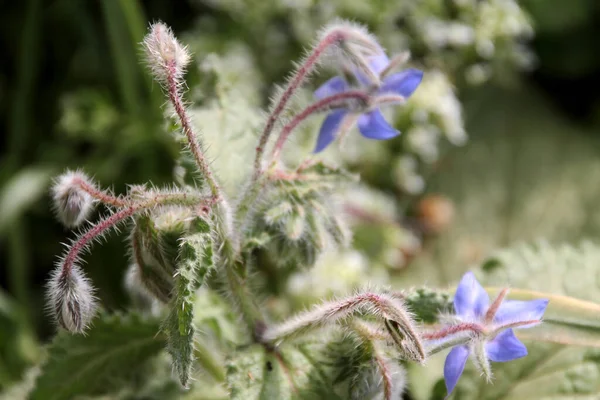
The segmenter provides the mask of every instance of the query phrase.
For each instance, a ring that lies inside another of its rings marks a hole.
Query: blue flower
[[[421,82],[424,72],[414,69],[409,69],[385,76],[373,94],[375,97],[387,94],[399,95],[406,99],[415,91]],[[386,122],[377,105],[361,113],[356,120],[360,132],[365,138],[383,140],[393,138],[401,133]],[[341,108],[330,112],[322,124],[314,152],[318,153],[327,147],[335,138],[345,118],[357,113],[351,109]],[[320,99],[347,91],[351,88],[344,78],[338,76],[327,81],[315,91],[315,98]],[[387,55],[383,54],[378,56],[374,56],[369,59],[370,68],[378,75],[385,71],[390,62]],[[356,79],[366,87],[371,83],[361,72],[355,71]]]
[[[524,301],[504,300],[508,290],[504,290],[492,304],[486,292],[476,279],[472,272],[465,274],[459,284],[454,297],[454,306],[458,322],[462,324],[476,326],[476,333],[468,345],[460,345],[453,348],[445,359],[444,374],[448,395],[452,392],[463,371],[469,355],[474,352],[476,362],[485,369],[488,360],[496,362],[506,362],[526,356],[527,350],[524,344],[516,337],[512,328],[527,328],[539,324],[548,304],[548,299],[538,299],[530,301]]]

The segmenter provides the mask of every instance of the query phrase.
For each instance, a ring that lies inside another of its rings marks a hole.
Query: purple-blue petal
[[[476,279],[472,272],[467,272],[461,280],[457,288],[454,298],[454,307],[458,315],[469,319],[482,317],[486,312],[489,306],[489,297],[483,288]]]
[[[381,93],[395,93],[407,98],[415,91],[421,82],[423,77],[423,72],[416,69],[408,69],[403,71],[393,74],[384,79],[383,83],[379,91]]]
[[[368,57],[368,61],[370,65],[372,70],[378,75],[389,65],[390,61],[386,54],[384,53],[377,55]]]
[[[452,392],[464,370],[469,354],[469,349],[465,346],[455,346],[450,352],[445,360],[444,373],[445,382],[448,394]]]
[[[362,135],[367,138],[381,140],[389,139],[399,135],[401,133],[389,125],[379,110],[376,109],[368,113],[362,114],[358,119],[358,128]]]
[[[337,76],[332,78],[327,81],[322,85],[314,92],[314,96],[319,100],[324,98],[330,96],[346,91],[349,87],[346,81],[341,76]]]
[[[320,129],[314,153],[320,152],[328,146],[335,138],[340,127],[341,122],[348,112],[344,110],[335,110],[327,115]]]
[[[491,361],[498,362],[505,362],[524,357],[528,354],[525,346],[515,335],[513,329],[507,329],[499,334],[492,340],[485,344],[486,353]]]
[[[503,324],[513,322],[533,320],[541,320],[549,301],[548,299],[535,299],[537,300],[527,301],[505,300],[500,306],[494,318],[494,323]],[[536,324],[532,324],[530,325],[524,325],[519,327],[529,327]]]
[[[381,54],[376,55],[368,57],[367,60],[371,70],[376,74],[374,75],[379,75],[388,65],[390,61],[386,54],[382,52]],[[354,74],[359,82],[364,85],[370,85],[372,82],[358,68],[354,68]]]

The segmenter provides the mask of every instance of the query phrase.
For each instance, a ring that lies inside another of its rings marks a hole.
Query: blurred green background
[[[139,45],[149,21],[163,20],[194,49],[220,53],[238,41],[246,47],[261,76],[249,76],[259,93],[259,102],[266,106],[271,85],[283,78],[314,32],[310,25],[297,26],[311,17],[319,27],[318,1],[86,0],[31,0],[16,2],[0,2],[0,122],[2,138],[0,161],[0,389],[19,378],[25,367],[39,358],[38,340],[45,341],[55,331],[44,314],[43,285],[66,241],[73,236],[54,219],[47,192],[51,177],[67,168],[83,168],[101,183],[123,193],[126,184],[150,181],[158,185],[170,182],[178,147],[167,133],[162,110],[163,98],[159,87],[152,83],[141,62]],[[510,72],[476,86],[467,84],[458,72],[452,75],[463,107],[469,141],[464,147],[445,149],[443,157],[427,170],[427,191],[443,194],[452,200],[456,209],[453,226],[425,246],[422,253],[396,274],[398,282],[446,284],[456,279],[463,269],[495,248],[541,237],[551,240],[574,242],[600,234],[600,214],[594,210],[600,196],[598,166],[600,162],[600,3],[596,0],[524,0],[519,3],[530,16],[536,36],[527,44],[536,60],[530,69]],[[86,270],[97,287],[104,306],[110,310],[126,308],[128,303],[121,284],[126,265],[124,236],[112,238],[87,258]],[[388,21],[385,1],[373,1],[366,13],[360,1],[331,1],[332,14],[366,23],[377,32],[389,27],[383,42],[394,42],[394,30],[411,29],[402,19]],[[367,165],[360,167],[367,182],[389,193],[390,182]],[[399,197],[399,205],[410,216],[423,195]],[[411,47],[416,59],[429,66],[452,57],[428,61],[426,52],[417,44]],[[201,69],[191,68],[188,86],[202,81]],[[451,1],[428,1],[443,4]]]

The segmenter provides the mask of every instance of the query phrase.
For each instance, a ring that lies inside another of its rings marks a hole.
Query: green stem
[[[128,112],[134,115],[138,114],[141,109],[138,96],[139,72],[138,65],[135,58],[135,53],[132,48],[132,41],[122,39],[128,37],[125,26],[124,16],[120,7],[116,0],[101,0],[104,17],[104,21],[108,36],[112,56],[120,91],[121,99]]]
[[[460,345],[467,344],[471,338],[468,337],[458,337],[438,344],[427,349],[428,357],[435,354],[448,348],[454,347]]]
[[[235,242],[234,233],[227,217],[228,211],[222,202],[219,207],[215,208],[216,212],[213,220],[215,224],[218,240],[221,244],[219,253],[223,268],[224,277],[235,307],[240,313],[250,332],[254,337],[257,329],[265,320],[263,314],[251,295],[245,283],[244,277],[247,275],[246,266],[240,259],[239,250],[239,244]]]
[[[20,42],[18,59],[15,71],[17,71],[15,90],[10,98],[12,104],[9,125],[8,147],[6,163],[3,167],[3,171],[9,171],[18,167],[20,159],[24,154],[30,142],[29,137],[31,133],[31,123],[34,119],[31,115],[32,99],[34,99],[34,90],[40,65],[39,58],[39,32],[41,24],[40,20],[41,14],[41,0],[29,0],[27,5],[26,18],[20,36]]]
[[[244,281],[239,275],[236,269],[236,262],[226,264],[225,268],[225,272],[229,288],[234,301],[240,313],[250,332],[254,337],[259,326],[264,323],[265,319],[261,311],[249,293]]]
[[[199,363],[216,381],[221,383],[225,381],[226,377],[226,373],[224,368],[222,364],[218,361],[210,349],[203,343],[197,340],[196,339],[194,349],[194,355]]]
[[[30,261],[29,253],[27,250],[26,239],[25,222],[22,219],[15,221],[10,230],[11,232],[7,237],[10,250],[9,254],[10,276],[10,282],[11,290],[19,306],[18,319],[22,327],[29,327],[30,321],[30,299],[28,287],[28,280]]]

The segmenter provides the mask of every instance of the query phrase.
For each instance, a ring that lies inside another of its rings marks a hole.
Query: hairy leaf
[[[237,352],[227,364],[227,382],[232,400],[308,399],[329,398],[333,400],[338,398],[324,385],[324,372],[317,361],[317,354],[311,346],[299,345],[292,347],[283,346],[273,351],[267,351],[262,347],[257,345]],[[328,392],[331,397],[319,397]]]
[[[207,275],[214,268],[212,242],[209,232],[193,234],[183,239],[180,245],[179,258],[175,281],[175,293],[171,303],[169,313],[163,324],[163,330],[167,335],[167,350],[172,356],[173,364],[181,383],[184,387],[188,386],[192,370],[192,366],[194,359],[194,338],[196,331],[194,324],[194,307],[196,291],[202,286]]]
[[[48,359],[43,365],[33,391],[30,396],[30,400],[70,400],[77,396],[108,393],[114,391],[119,383],[126,382],[136,375],[146,362],[159,353],[164,346],[164,339],[156,334],[160,326],[157,320],[143,318],[134,314],[128,315],[102,315],[95,320],[92,328],[84,335],[75,335],[65,332],[60,332],[51,343],[48,350]]]

